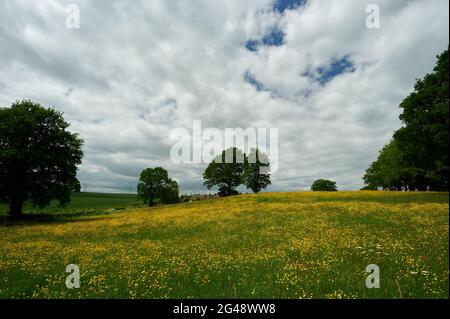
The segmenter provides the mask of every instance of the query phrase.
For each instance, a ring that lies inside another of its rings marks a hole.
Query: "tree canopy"
[[[9,205],[9,210],[11,217],[19,217],[22,212],[23,203],[28,200],[33,206],[41,208],[49,204],[52,199],[58,200],[61,205],[67,205],[70,201],[70,195],[77,181],[76,179],[77,165],[81,164],[83,141],[75,134],[68,131],[69,124],[63,119],[63,114],[52,108],[46,108],[37,103],[26,100],[13,103],[11,107],[0,108],[0,201]]]
[[[154,205],[156,199],[160,200],[164,203],[171,203],[178,202],[179,199],[178,194],[178,186],[177,182],[169,178],[167,170],[161,167],[157,167],[155,168],[146,168],[141,172],[139,182],[137,188],[139,198],[143,200],[150,206]]]
[[[236,188],[242,184],[256,193],[257,193],[271,184],[270,175],[270,163],[267,155],[262,152],[258,149],[251,149],[248,156],[236,147],[232,147],[223,151],[222,154],[213,159],[203,174],[204,180],[204,184],[210,189],[215,186],[219,187],[219,196],[229,196],[239,194]]]
[[[371,164],[363,178],[366,184],[366,188],[373,189],[380,187],[384,189],[409,190],[448,190],[449,165],[448,163],[449,143],[449,82],[448,49],[437,57],[437,62],[432,73],[428,74],[422,79],[417,80],[414,87],[414,91],[405,98],[400,105],[402,112],[400,116],[403,126],[394,133],[393,140],[381,151],[377,160]]]
[[[242,178],[245,156],[240,150],[235,147],[222,151],[222,154],[213,159],[206,169],[203,175],[205,185],[210,189],[215,186],[219,186],[219,195],[222,196],[238,195],[236,189],[242,182]]]
[[[312,185],[311,188],[312,191],[337,191],[337,189],[336,182],[334,181],[323,179],[317,179],[319,180],[315,180]]]
[[[271,184],[270,169],[270,164],[267,155],[262,152],[257,148],[251,150],[249,154],[246,158],[243,174],[243,181],[247,188],[252,190],[255,193],[257,193],[264,189]]]

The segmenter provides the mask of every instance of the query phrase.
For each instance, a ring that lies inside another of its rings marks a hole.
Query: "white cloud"
[[[176,127],[191,128],[193,119],[201,119],[203,127],[277,127],[279,131],[279,167],[270,190],[294,190],[308,187],[314,178],[334,178],[340,188],[359,188],[364,171],[390,137],[393,131],[400,126],[398,104],[410,92],[415,79],[432,70],[437,55],[448,46],[448,2],[439,0],[423,1],[377,1],[381,11],[381,29],[365,28],[365,6],[372,1],[311,1],[308,5],[279,14],[271,11],[271,1],[156,1],[77,1],[81,15],[80,30],[65,28],[65,5],[74,1],[5,0],[0,5],[0,105],[7,106],[17,99],[28,98],[63,111],[73,127],[86,141],[84,162],[80,169],[80,178],[92,190],[109,190],[128,191],[134,187],[140,171],[146,167],[163,166],[180,182],[182,191],[202,191],[202,172],[206,165],[173,165],[170,160],[170,130]],[[356,68],[354,72],[341,74],[322,86],[302,74],[347,55]],[[285,45],[262,47],[255,53],[244,48],[247,40],[261,38],[276,26],[285,33]],[[247,70],[271,92],[257,90],[242,78]]]

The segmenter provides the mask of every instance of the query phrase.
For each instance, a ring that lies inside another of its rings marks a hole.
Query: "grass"
[[[48,206],[42,209],[32,207],[29,203],[24,205],[24,212],[27,214],[68,214],[76,212],[78,213],[86,211],[101,210],[117,208],[124,208],[129,206],[138,205],[137,195],[133,194],[119,194],[97,193],[91,193],[87,192],[85,193],[73,193],[71,197],[71,202],[67,207],[61,208],[58,202],[54,201]],[[0,203],[0,215],[6,215],[8,210],[8,206]]]
[[[150,208],[134,208],[108,215],[84,216],[68,219],[63,216],[52,223],[33,221],[0,227],[0,298],[448,298],[449,255],[448,193],[347,192],[329,193],[265,193]],[[81,288],[70,290],[65,287],[65,266],[72,263],[79,265],[81,273]],[[380,266],[380,289],[368,289],[365,284],[367,274],[365,270],[370,263]]]

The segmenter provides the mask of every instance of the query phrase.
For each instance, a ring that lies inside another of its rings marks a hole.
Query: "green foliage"
[[[395,132],[394,137],[402,152],[406,167],[410,169],[412,174],[416,179],[420,179],[415,186],[420,189],[430,188],[434,190],[448,190],[449,163],[448,165],[449,141],[449,71],[448,50],[438,56],[437,64],[432,72],[416,82],[414,90],[400,105],[403,111],[400,117],[405,126]]]
[[[215,186],[218,186],[220,196],[229,196],[238,194],[236,188],[243,182],[243,171],[245,159],[245,155],[241,151],[234,147],[223,151],[221,155],[217,156],[208,166],[203,175],[204,179],[204,184],[210,189]]]
[[[157,167],[155,168],[149,168],[145,169],[141,172],[139,181],[137,189],[138,191],[138,197],[148,204],[149,206],[153,206],[156,199],[160,199],[164,203],[169,203],[178,202],[178,184],[174,181],[169,178],[167,170],[161,167]]]
[[[257,149],[252,149],[248,156],[240,150],[235,147],[223,151],[221,155],[217,156],[208,166],[203,175],[204,179],[204,184],[210,189],[216,185],[219,189],[219,196],[228,196],[240,194],[235,188],[244,183],[247,188],[257,193],[271,184],[270,173],[270,163],[267,155]]]
[[[403,162],[400,150],[396,142],[392,141],[384,147],[380,152],[377,160],[371,164],[363,178],[364,182],[369,188],[376,189],[381,186],[384,189],[401,189],[403,183],[402,181],[401,174]]]
[[[49,204],[52,199],[58,200],[62,206],[70,203],[70,197],[76,178],[77,165],[81,164],[83,154],[81,149],[83,142],[77,135],[68,131],[69,124],[63,119],[63,114],[51,108],[45,108],[28,100],[13,103],[11,107],[0,108],[0,202],[8,204],[11,217],[21,216],[23,203],[28,200],[33,206],[41,208]]]
[[[337,191],[336,182],[334,181],[322,179],[317,179],[319,180],[315,180],[312,185],[311,188],[312,191]]]
[[[170,179],[167,185],[163,190],[161,194],[161,202],[165,204],[173,204],[178,203],[180,202],[179,191],[179,187],[177,182]]]
[[[74,182],[73,180],[72,191],[76,193],[80,193],[81,191],[81,185],[78,179],[75,178]]]
[[[417,80],[413,92],[402,101],[400,107],[403,111],[400,117],[404,126],[395,132],[393,141],[382,149],[377,160],[370,165],[363,179],[369,188],[381,187],[385,189],[402,190],[435,190],[440,191],[449,189],[448,183],[449,167],[448,161],[449,143],[449,82],[448,49],[437,57],[438,61],[432,73],[428,74],[422,79]]]
[[[268,158],[264,153],[259,151],[259,149],[252,149],[246,159],[244,167],[243,176],[243,181],[247,188],[252,190],[255,193],[257,193],[264,189],[271,184],[270,171],[270,164]]]

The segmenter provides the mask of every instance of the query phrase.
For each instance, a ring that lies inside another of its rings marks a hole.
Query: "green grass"
[[[24,207],[24,213],[29,214],[34,214],[53,213],[64,214],[77,213],[85,211],[100,210],[123,208],[131,206],[135,206],[140,204],[137,199],[137,195],[133,194],[122,194],[100,193],[92,193],[88,192],[84,193],[72,193],[70,204],[65,207],[61,208],[57,201],[53,201],[50,205],[42,209],[32,207],[28,202]],[[0,215],[6,215],[8,209],[7,205],[0,204]]]
[[[50,222],[36,220],[29,223],[0,225],[0,298],[448,298],[449,255],[448,193],[347,192],[329,193],[308,193],[266,193],[139,209],[133,208],[112,214],[66,218]],[[79,265],[81,273],[81,289],[70,290],[65,287],[65,266],[71,263]],[[381,270],[380,289],[367,289],[365,267],[370,264],[377,264]]]

